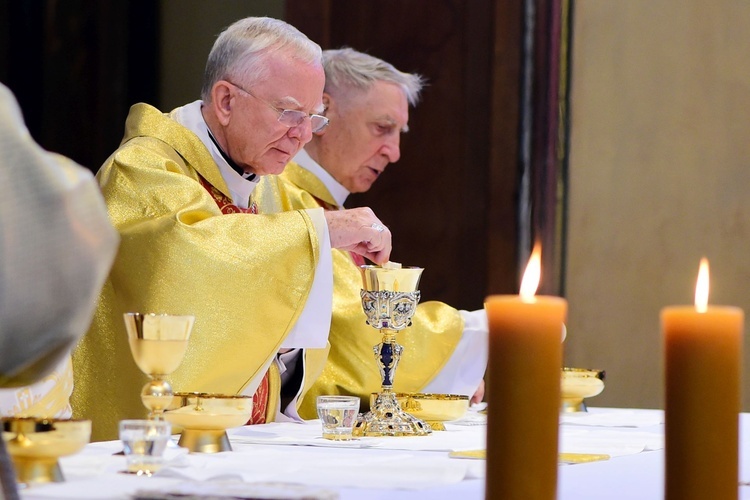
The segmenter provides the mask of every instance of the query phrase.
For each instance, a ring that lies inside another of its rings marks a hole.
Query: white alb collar
[[[314,160],[313,160],[303,147],[295,156],[292,161],[314,174],[324,185],[328,190],[340,208],[343,208],[345,202],[350,193],[345,187],[333,178],[333,176]]]
[[[257,175],[253,181],[244,178],[231,167],[224,158],[216,145],[210,138],[208,127],[201,112],[202,100],[197,100],[175,110],[173,115],[176,121],[196,134],[209,151],[229,189],[233,204],[241,208],[248,208],[250,197],[260,179]]]

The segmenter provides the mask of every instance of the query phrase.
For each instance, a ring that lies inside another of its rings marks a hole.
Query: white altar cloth
[[[319,498],[362,500],[388,498],[393,500],[436,499],[484,500],[484,460],[448,458],[449,451],[484,449],[485,426],[477,424],[478,415],[474,414],[464,423],[473,425],[446,424],[447,430],[423,437],[405,438],[365,438],[352,442],[336,443],[320,439],[320,424],[316,420],[302,424],[277,423],[233,429],[228,432],[234,451],[216,454],[189,454],[175,446],[168,449],[168,465],[154,477],[140,477],[118,473],[124,469],[124,457],[112,454],[122,450],[119,441],[89,444],[83,452],[60,460],[66,482],[30,488],[21,492],[23,499],[125,499],[140,491],[184,494],[192,491],[198,498],[225,493],[242,491],[249,495],[265,485],[286,491],[289,499],[299,492],[318,494]],[[562,500],[609,499],[663,499],[663,412],[658,410],[594,409],[587,414],[561,415],[560,452],[606,454],[611,456],[610,460],[560,466],[558,477],[558,498]],[[750,480],[750,463],[746,464],[750,444],[742,432],[741,480]],[[750,487],[740,488],[740,498],[750,500]],[[749,414],[740,416],[745,428],[750,425]]]

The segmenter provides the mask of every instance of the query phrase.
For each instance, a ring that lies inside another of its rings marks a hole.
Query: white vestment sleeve
[[[42,415],[55,418],[71,418],[72,412],[69,401],[73,388],[73,377],[70,356],[62,358],[55,368],[46,376],[33,384],[26,386],[0,389],[0,417],[25,416],[35,416]],[[47,405],[41,404],[45,397],[57,388],[61,398],[69,402],[58,406],[59,401],[55,398],[47,398]]]
[[[306,210],[317,232],[319,243],[320,255],[308,299],[296,323],[289,334],[283,342],[280,348],[296,350],[291,353],[281,355],[286,362],[291,364],[302,348],[326,348],[330,327],[332,307],[333,289],[332,255],[329,234],[326,220],[321,208]],[[271,362],[280,362],[275,357],[260,371],[258,376],[248,384],[242,392],[246,395],[253,395],[257,389]],[[284,367],[282,360],[279,368],[283,379]],[[294,407],[293,403],[288,407]]]
[[[426,393],[449,394],[459,394],[471,397],[480,385],[485,373],[488,357],[488,321],[486,311],[482,309],[474,311],[459,311],[464,320],[464,328],[462,336],[456,348],[446,364],[437,376],[430,381],[424,389]]]
[[[333,294],[333,282],[332,255],[327,223],[322,208],[306,210],[318,234],[319,248],[319,258],[309,296],[301,315],[291,331],[282,344],[281,348],[325,348],[330,330]]]

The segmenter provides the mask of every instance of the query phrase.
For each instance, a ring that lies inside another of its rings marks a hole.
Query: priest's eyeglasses
[[[317,114],[310,114],[297,110],[279,108],[267,101],[255,95],[251,92],[236,84],[230,81],[224,80],[245,93],[265,104],[279,114],[278,121],[289,128],[293,127],[300,126],[308,116],[310,118],[311,128],[313,133],[321,131],[328,125],[329,121],[327,117]]]

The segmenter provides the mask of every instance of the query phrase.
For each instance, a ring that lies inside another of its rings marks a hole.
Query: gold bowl
[[[598,395],[603,391],[605,374],[604,370],[573,368],[566,368],[562,370],[561,394],[562,392],[562,406],[561,408],[563,412],[583,412],[587,411],[584,399]]]
[[[91,420],[51,419],[31,417],[2,417],[2,435],[14,465],[18,482],[26,484],[38,484],[65,481],[58,463],[59,457],[75,454],[85,447],[90,442],[91,428]]]
[[[230,428],[242,426],[251,418],[253,405],[251,396],[241,395],[227,395],[191,392],[177,392],[173,397],[172,402],[165,411],[164,418],[171,423],[174,428],[182,428],[181,436],[178,445],[188,448],[191,452],[212,453],[223,451],[231,451],[231,446],[225,431]]]
[[[462,418],[465,414],[469,406],[469,397],[464,395],[442,394],[418,393],[396,393],[395,396],[402,410],[430,424],[434,430],[440,430],[445,429],[441,422],[456,420]],[[372,393],[370,400],[371,408],[375,403],[378,393]]]

